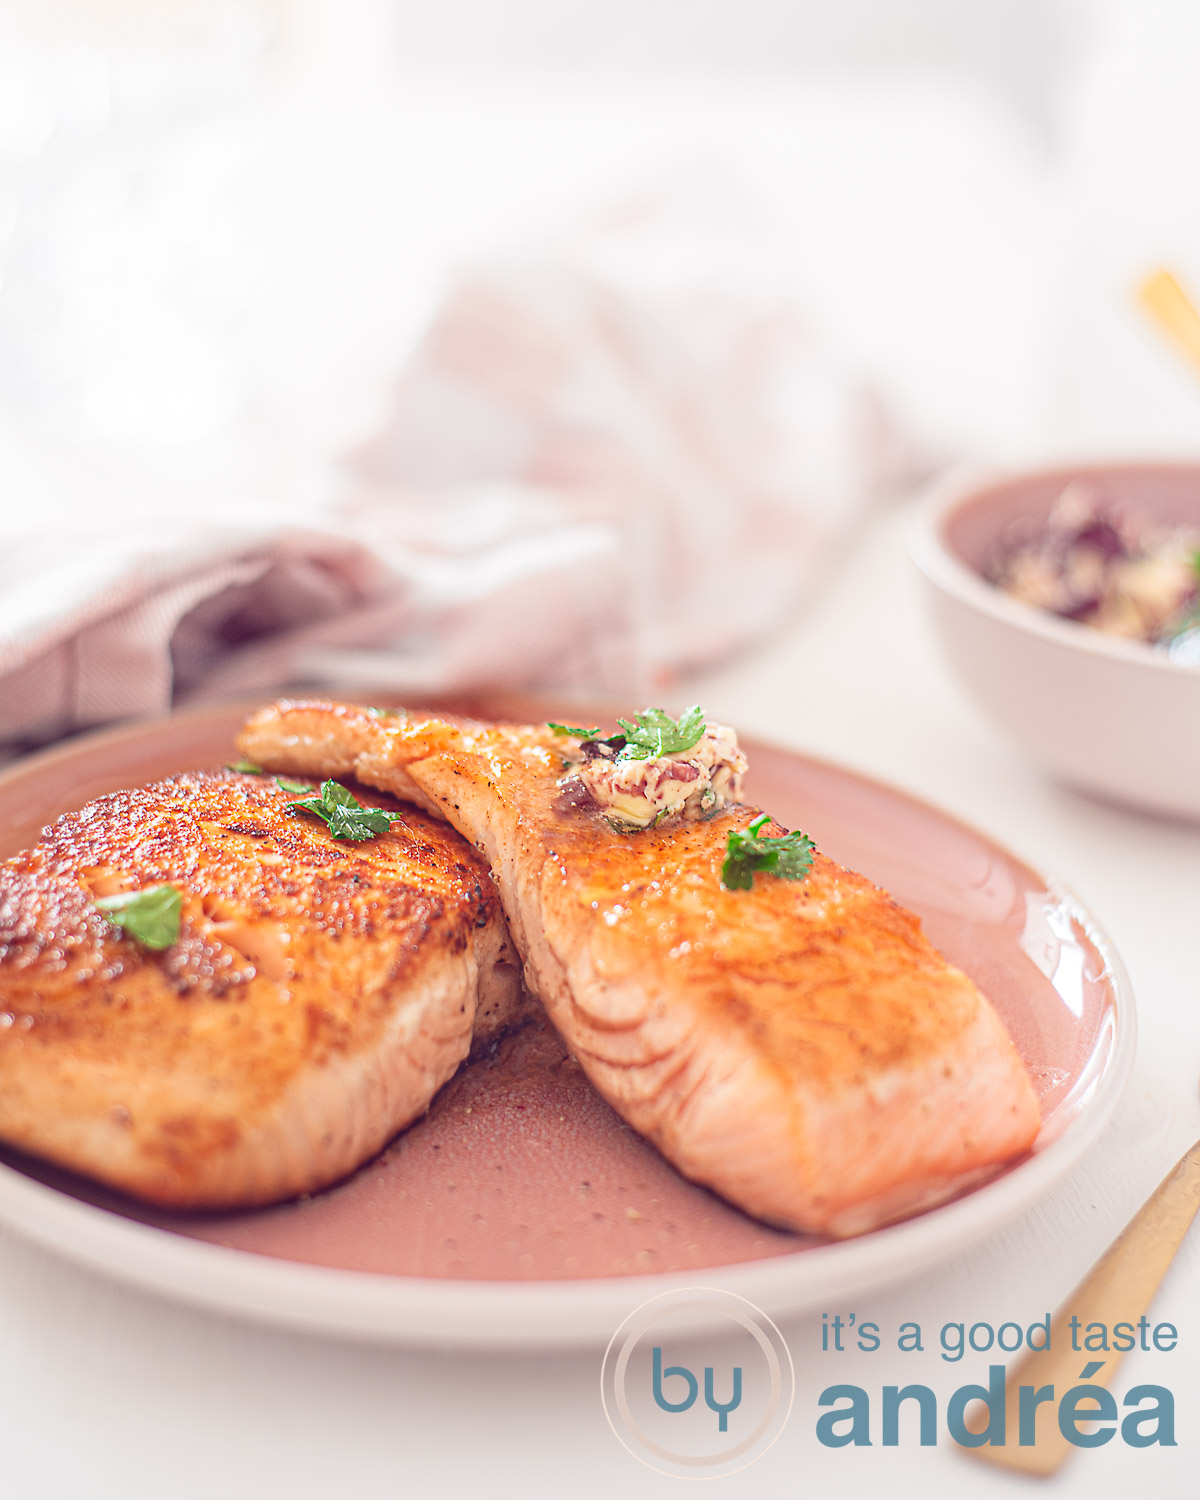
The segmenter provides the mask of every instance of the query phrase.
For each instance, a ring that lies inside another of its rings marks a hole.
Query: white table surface
[[[472,1493],[520,1497],[658,1496],[682,1482],[657,1475],[625,1453],[606,1426],[598,1397],[600,1352],[501,1356],[395,1351],[301,1337],[188,1310],[110,1283],[0,1231],[0,1493],[25,1500],[169,1500],[352,1496],[357,1500]],[[823,592],[768,646],[694,684],[705,705],[747,730],[850,764],[939,803],[1066,880],[1107,927],[1130,970],[1140,1006],[1141,1040],[1134,1078],[1114,1124],[1076,1172],[1044,1203],[983,1245],[851,1309],[888,1327],[908,1318],[936,1327],[951,1319],[1031,1322],[1053,1309],[1200,1130],[1200,979],[1192,940],[1200,909],[1200,833],[1091,801],[1051,783],[980,721],[946,673],[924,620],[903,544],[904,511],[893,511],[867,525]],[[969,1462],[950,1448],[821,1448],[813,1437],[818,1392],[838,1380],[858,1383],[874,1395],[901,1376],[930,1383],[941,1396],[986,1373],[987,1356],[947,1366],[933,1350],[921,1355],[819,1353],[819,1316],[783,1325],[797,1369],[796,1409],[780,1442],[753,1468],[714,1483],[727,1495],[866,1494],[941,1496],[1016,1494],[1025,1482]],[[1195,1410],[1200,1388],[1200,1230],[1187,1242],[1159,1295],[1154,1314],[1181,1329],[1175,1352],[1128,1355],[1115,1383],[1118,1393],[1143,1380],[1168,1385],[1176,1395],[1180,1446],[1133,1450],[1119,1443],[1077,1455],[1046,1493],[1112,1497],[1142,1485],[1164,1499],[1195,1494]]]

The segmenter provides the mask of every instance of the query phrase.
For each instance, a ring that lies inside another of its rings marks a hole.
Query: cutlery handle
[[[1018,1471],[1040,1475],[1052,1474],[1074,1448],[1061,1433],[1056,1420],[1057,1400],[1079,1381],[1086,1362],[1104,1359],[1103,1368],[1086,1383],[1108,1387],[1123,1354],[1074,1348],[1069,1320],[1078,1318],[1077,1328],[1084,1334],[1089,1323],[1102,1322],[1110,1331],[1116,1322],[1136,1323],[1146,1310],[1200,1206],[1200,1145],[1198,1141],[1181,1159],[1052,1320],[1049,1348],[1026,1355],[1009,1373],[1005,1384],[1006,1442],[1003,1446],[986,1445],[964,1450],[972,1456]],[[1019,1446],[1019,1388],[1023,1386],[1055,1386],[1055,1401],[1038,1409],[1035,1444]]]
[[[1165,270],[1159,270],[1146,279],[1138,290],[1138,300],[1142,308],[1157,326],[1162,334],[1191,362],[1194,372],[1200,373],[1200,314],[1174,277]]]

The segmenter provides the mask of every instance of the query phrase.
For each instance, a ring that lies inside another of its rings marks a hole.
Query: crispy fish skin
[[[681,1170],[761,1218],[802,1231],[838,1236],[859,1233],[942,1200],[1030,1148],[1040,1124],[1039,1107],[1030,1079],[996,1012],[967,976],[944,960],[922,933],[919,920],[885,892],[818,853],[803,882],[758,876],[751,890],[725,891],[720,879],[728,832],[748,826],[757,810],[736,805],[709,821],[681,822],[622,837],[594,811],[565,807],[559,790],[565,743],[543,727],[481,724],[463,720],[380,721],[349,705],[286,701],[254,715],[238,740],[243,752],[278,769],[350,775],[438,811],[481,849],[496,875],[514,939],[525,961],[526,979],[601,1094]]]
[[[388,833],[359,843],[333,839],[319,819],[286,812],[290,798],[270,777],[219,772],[186,774],[139,790],[114,793],[59,819],[33,848],[0,865],[0,1139],[151,1202],[180,1207],[226,1207],[268,1203],[322,1187],[351,1171],[417,1115],[467,1054],[478,1009],[481,1029],[503,1026],[520,1004],[519,965],[509,943],[494,885],[479,857],[439,821],[381,798],[401,816]],[[161,952],[150,951],[95,910],[93,897],[171,882],[184,892],[179,941]]]

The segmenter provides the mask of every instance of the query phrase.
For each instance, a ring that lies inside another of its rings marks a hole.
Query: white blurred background
[[[1200,288],[1200,212],[1192,186],[1199,122],[1200,11],[1187,0],[839,0],[437,0],[1,0],[0,38],[0,475],[8,522],[31,524],[33,496],[58,506],[64,487],[98,505],[143,483],[174,501],[305,503],[331,454],[371,428],[386,390],[455,268],[498,247],[535,243],[628,193],[688,171],[719,171],[757,201],[808,314],[855,364],[879,379],[907,425],[932,451],[1010,457],[1056,450],[1195,450],[1200,406],[1188,373],[1142,322],[1131,300],[1138,278],[1163,261]]]

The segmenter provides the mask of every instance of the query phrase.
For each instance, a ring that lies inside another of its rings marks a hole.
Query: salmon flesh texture
[[[758,810],[735,804],[707,821],[674,821],[634,834],[615,833],[595,809],[567,806],[560,787],[567,745],[547,728],[439,718],[381,718],[353,705],[284,701],[253,716],[239,739],[243,752],[280,770],[352,776],[441,815],[476,845],[492,868],[531,989],[600,1093],[681,1171],[758,1217],[796,1230],[835,1236],[860,1233],[943,1200],[1028,1150],[1040,1126],[1039,1105],[1028,1074],[992,1004],[924,936],[918,918],[866,879],[818,853],[803,881],[758,875],[750,890],[726,890],[720,881],[728,833],[746,828]]]
[[[422,1111],[469,1051],[473,1039],[507,1025],[523,1002],[518,968],[487,866],[444,822],[381,798],[398,816],[388,832],[361,843],[335,839],[317,818],[287,812],[292,797],[266,775],[195,773],[104,797],[48,827],[38,845],[0,865],[0,1139],[156,1204],[195,1208],[263,1204],[322,1187],[351,1171]],[[178,942],[153,952],[102,916],[92,898],[172,883],[184,893]]]

